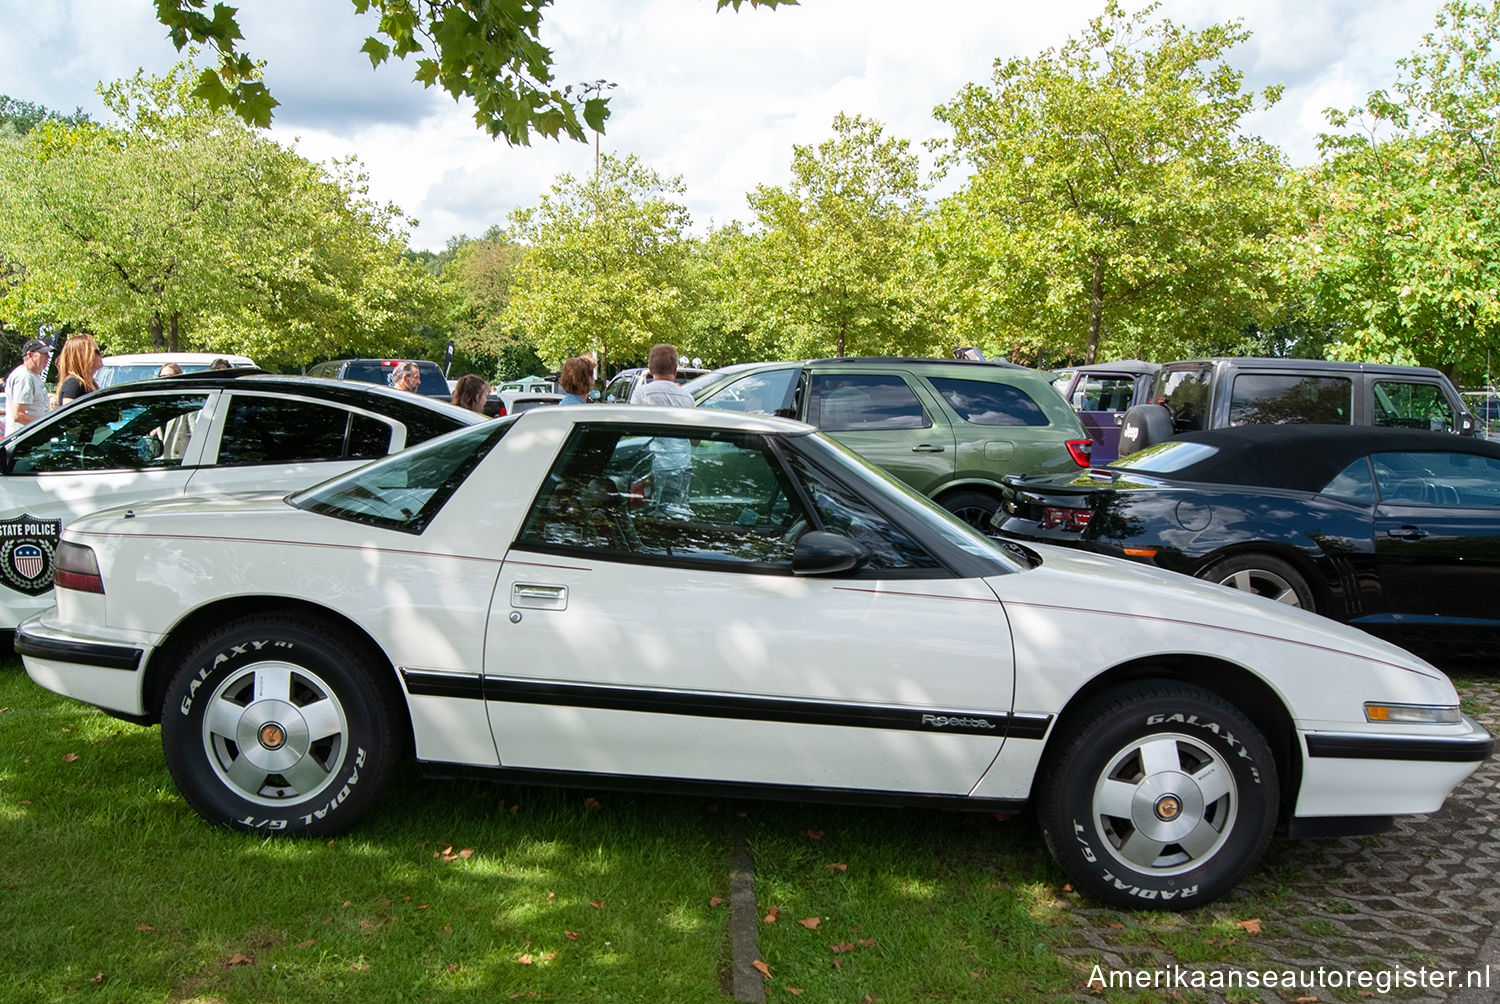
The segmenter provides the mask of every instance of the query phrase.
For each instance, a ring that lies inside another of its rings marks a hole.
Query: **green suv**
[[[1006,363],[928,358],[848,357],[736,365],[712,372],[686,386],[701,408],[779,415],[808,422],[975,526],[988,531],[990,517],[1000,505],[1002,477],[1012,473],[1062,473],[1089,466],[1090,441],[1076,414],[1051,385],[1051,375]]]

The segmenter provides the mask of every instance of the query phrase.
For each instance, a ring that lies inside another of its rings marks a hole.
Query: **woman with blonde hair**
[[[483,378],[471,373],[463,376],[456,382],[451,401],[454,404],[480,414],[484,414],[484,405],[489,395],[490,386]]]
[[[98,389],[96,375],[102,366],[103,358],[93,337],[87,334],[74,334],[67,339],[58,356],[58,380],[57,405],[61,407],[86,394]]]

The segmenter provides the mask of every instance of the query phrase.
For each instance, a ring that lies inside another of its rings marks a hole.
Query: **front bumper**
[[[42,613],[24,620],[16,629],[14,646],[32,680],[50,691],[88,703],[130,720],[139,720],[145,716],[141,684],[145,652],[143,647],[118,640],[90,637],[60,629],[46,623],[47,613]]]
[[[1298,818],[1340,816],[1376,816],[1432,813],[1439,809],[1453,789],[1493,754],[1495,740],[1483,726],[1466,715],[1460,727],[1439,736],[1428,735],[1314,732],[1303,734],[1304,770],[1294,814]]]

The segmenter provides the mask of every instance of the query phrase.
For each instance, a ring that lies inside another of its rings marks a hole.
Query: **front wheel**
[[[169,685],[162,714],[162,739],[169,770],[187,802],[209,822],[243,830],[314,836],[347,830],[373,804],[390,780],[401,747],[382,680],[361,652],[334,641],[324,626],[301,619],[259,615],[232,622],[210,635],[189,654]]]
[[[1076,888],[1104,904],[1129,909],[1185,910],[1206,904],[1228,892],[1255,867],[1267,847],[1276,822],[1279,793],[1277,770],[1268,745],[1253,724],[1225,700],[1201,688],[1171,681],[1149,681],[1106,692],[1080,709],[1057,738],[1037,782],[1039,820],[1048,846]]]

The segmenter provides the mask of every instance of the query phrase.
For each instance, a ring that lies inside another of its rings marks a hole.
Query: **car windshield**
[[[140,364],[108,365],[101,367],[96,376],[97,382],[100,388],[131,382],[153,379],[158,377],[162,363],[157,362]],[[182,373],[194,373],[207,371],[208,363],[179,363]]]
[[[1166,474],[1179,471],[1219,453],[1218,447],[1202,443],[1172,440],[1145,449],[1112,462],[1109,467],[1113,469],[1124,468],[1146,473]]]
[[[324,515],[415,534],[422,533],[456,489],[514,422],[514,418],[482,423],[395,454],[288,497],[288,502],[296,507]]]

